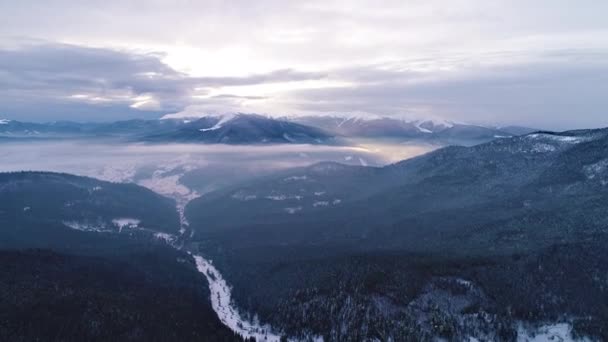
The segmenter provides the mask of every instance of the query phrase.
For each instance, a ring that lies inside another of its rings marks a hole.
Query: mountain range
[[[417,157],[381,167],[355,166],[326,161],[228,185],[193,200],[185,207],[185,221],[176,210],[176,202],[136,185],[105,182],[90,178],[47,172],[0,173],[0,292],[0,340],[13,340],[21,335],[33,340],[52,335],[64,340],[79,338],[103,340],[120,337],[125,340],[240,340],[214,314],[207,287],[219,273],[198,274],[191,252],[208,260],[232,288],[229,301],[253,317],[248,321],[268,323],[283,335],[304,340],[316,335],[330,341],[406,341],[465,340],[519,341],[549,335],[554,340],[567,336],[594,341],[608,340],[608,207],[608,129],[557,132],[541,131],[496,139],[472,146],[448,146]],[[218,131],[232,119],[218,119],[197,123],[199,132]],[[193,123],[172,121],[166,129]]]
[[[449,340],[515,340],[523,338],[521,328],[564,323],[580,335],[600,340],[608,339],[608,295],[605,264],[608,247],[608,129],[561,132],[538,132],[468,147],[449,146],[405,161],[379,168],[326,163],[300,168],[217,191],[192,201],[185,210],[196,240],[233,285],[236,303],[260,314],[263,319],[293,334],[305,326],[333,340],[365,340],[390,336],[395,340],[432,340],[439,337]]]
[[[321,128],[338,136],[351,137],[382,138],[396,138],[412,140],[431,141],[441,142],[445,144],[473,144],[516,135],[520,135],[533,132],[535,129],[525,127],[513,126],[500,127],[482,126],[443,120],[409,120],[387,117],[378,117],[310,116],[292,117],[291,120],[312,126]]]
[[[156,143],[179,142],[212,144],[216,143],[231,144],[349,144],[348,139],[357,138],[393,139],[436,143],[444,145],[448,144],[471,145],[499,138],[528,133],[535,130],[523,127],[488,127],[443,121],[422,120],[412,121],[390,118],[354,118],[327,116],[313,116],[273,118],[261,115],[237,113],[238,114],[211,115],[190,119],[137,120],[120,121],[108,123],[80,123],[65,121],[45,123],[31,123],[8,120],[0,120],[0,138],[7,139],[59,138],[106,138],[110,137],[143,142]]]

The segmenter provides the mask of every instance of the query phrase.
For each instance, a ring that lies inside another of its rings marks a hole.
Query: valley
[[[207,281],[210,304],[221,322],[236,335],[261,340],[355,340],[430,340],[434,338],[524,341],[540,337],[591,341],[604,335],[603,319],[608,312],[598,299],[606,296],[601,277],[606,253],[603,208],[605,130],[560,133],[538,133],[470,147],[449,147],[391,164],[391,149],[297,146],[269,149],[257,147],[228,147],[220,151],[185,145],[156,147],[140,146],[87,145],[87,151],[44,144],[7,145],[6,161],[18,154],[24,157],[14,168],[63,170],[98,177],[116,183],[88,183],[85,196],[99,196],[121,183],[136,183],[173,200],[174,215],[162,230],[154,227],[143,212],[119,211],[108,217],[62,217],[57,224],[85,234],[104,234],[150,239],[192,254],[192,265]],[[37,234],[39,242],[22,246],[62,247],[64,243]],[[38,212],[36,202],[11,202],[27,215]],[[98,151],[83,168],[77,168],[91,148]],[[14,245],[21,238],[9,235],[4,244]],[[235,157],[241,167],[236,173],[229,163]],[[257,153],[251,164],[246,164],[248,153]],[[360,157],[376,165],[363,166]],[[420,153],[417,147],[401,153]],[[560,198],[568,198],[569,210]],[[79,203],[72,198],[62,203]],[[27,190],[34,194],[39,186]]]
[[[173,1],[163,0],[45,1],[23,0],[0,2],[0,342],[608,342],[608,114],[608,1],[442,0]]]

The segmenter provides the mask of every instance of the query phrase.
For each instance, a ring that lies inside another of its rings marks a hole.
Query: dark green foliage
[[[197,271],[191,256],[152,237],[155,231],[175,232],[179,224],[174,202],[143,188],[130,184],[116,184],[63,174],[31,172],[0,174],[0,341],[239,341],[238,337],[220,322],[211,306],[206,278]],[[64,221],[85,222],[112,228],[101,232],[88,232],[69,228]],[[112,219],[125,217],[139,219],[144,229],[111,227]]]
[[[211,256],[235,289],[234,294],[238,303],[290,333],[297,334],[309,329],[332,339],[356,341],[367,338],[406,340],[428,340],[439,336],[459,340],[481,335],[491,340],[514,340],[517,321],[539,324],[571,321],[579,334],[606,339],[608,310],[606,306],[608,233],[608,131],[604,129],[561,133],[540,133],[509,139],[502,139],[472,147],[449,147],[409,160],[382,168],[365,168],[325,163],[284,173],[215,192],[194,201],[187,208],[188,217],[204,252]],[[471,282],[471,287],[458,286],[458,277]],[[285,208],[302,207],[298,212],[287,212]],[[328,205],[313,206],[323,199]],[[283,195],[279,201],[268,197]]]
[[[29,222],[51,222],[56,223],[66,221],[87,222],[92,224],[112,226],[112,220],[119,218],[135,218],[141,220],[141,226],[156,231],[176,232],[179,228],[179,219],[174,202],[147,189],[133,184],[119,184],[101,181],[95,179],[62,174],[43,172],[0,173],[0,222],[9,222],[14,225]]]
[[[120,341],[233,341],[238,339],[220,323],[210,306],[208,290],[203,285],[205,280],[195,271],[191,260],[180,253],[169,250],[132,251],[124,256],[89,257],[61,254],[43,250],[24,251],[0,251],[0,340],[5,341]]]

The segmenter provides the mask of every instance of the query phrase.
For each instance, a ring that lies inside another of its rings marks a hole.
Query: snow
[[[304,197],[300,195],[292,195],[278,194],[275,192],[274,192],[269,195],[264,197],[264,198],[275,201],[282,201],[290,199],[292,199],[300,200]]]
[[[418,121],[418,122],[415,123],[415,126],[420,132],[429,134],[433,133],[432,131],[427,129],[420,126],[423,122]]]
[[[256,195],[252,194],[247,194],[243,191],[242,190],[233,194],[231,197],[238,200],[245,201],[255,200],[257,197]]]
[[[368,166],[368,163],[362,158],[360,157],[358,158],[361,165],[362,166]]]
[[[105,225],[94,225],[86,222],[68,221],[63,221],[62,223],[66,226],[72,229],[81,231],[90,232],[107,232],[111,231],[106,228]]]
[[[605,173],[607,177],[608,175],[608,159],[604,159],[596,163],[584,166],[583,170],[586,175],[588,179],[593,179],[597,177],[601,177]]]
[[[540,153],[552,152],[556,151],[556,147],[548,144],[542,143],[536,143],[538,144],[534,144],[531,149],[531,152]]]
[[[289,142],[295,142],[295,140],[294,140],[286,133],[284,133],[283,136],[284,139]]]
[[[332,203],[334,205],[340,204],[342,201],[341,199],[334,199]]]
[[[329,204],[329,202],[327,201],[318,201],[313,203],[313,207],[328,206]]]
[[[211,295],[211,301],[213,309],[218,315],[221,322],[233,331],[246,338],[254,338],[258,341],[280,342],[281,335],[273,332],[271,327],[266,325],[263,326],[258,323],[248,321],[240,315],[237,308],[233,305],[231,295],[231,289],[223,278],[220,272],[208,261],[199,255],[193,255],[197,266],[197,270],[207,278]]]
[[[115,226],[119,228],[119,232],[122,232],[122,229],[127,228],[138,228],[140,221],[139,219],[131,218],[117,218],[112,220],[112,222]]]
[[[100,186],[96,186],[92,188],[92,190],[93,192],[102,190],[103,188]]]
[[[90,172],[84,172],[88,175],[95,178],[112,182],[128,182],[132,181],[135,175],[137,168],[135,164],[126,163],[121,165],[108,165],[104,166],[100,169],[91,170]]]
[[[319,192],[314,192],[314,195],[317,196],[321,196],[325,194],[327,192],[323,191],[317,191]]]
[[[226,114],[228,115],[223,115],[217,123],[213,126],[209,128],[198,129],[200,130],[198,131],[204,132],[216,130],[222,128],[223,125],[227,122],[231,120],[236,116],[232,114]]]
[[[575,339],[572,335],[572,326],[568,323],[555,323],[557,324],[545,325],[535,328],[527,328],[522,325],[524,324],[519,324],[517,330],[517,341],[520,342],[590,342],[591,340],[587,338]]]
[[[154,237],[160,240],[164,240],[166,243],[170,244],[175,240],[175,236],[172,235],[167,233],[158,232],[154,234]]]
[[[580,136],[567,136],[550,134],[542,133],[536,133],[532,134],[529,134],[527,137],[530,139],[546,139],[558,142],[569,143],[574,144],[586,141],[590,140],[589,139],[588,137]]]
[[[175,199],[176,203],[176,207],[180,218],[180,225],[181,223],[180,233],[185,233],[185,227],[189,225],[189,224],[185,216],[185,208],[187,203],[191,200],[200,196],[197,192],[192,190],[180,183],[179,181],[183,174],[175,174],[167,176],[165,174],[169,173],[175,170],[178,167],[174,166],[168,169],[155,171],[151,178],[144,179],[137,182],[140,185],[148,188],[162,195]]]
[[[283,209],[289,214],[295,214],[297,212],[302,210],[302,207],[300,206],[298,207],[290,207]]]
[[[344,159],[345,161],[349,161],[352,160],[353,157],[351,156],[345,156]]]
[[[6,125],[12,120],[5,119],[0,119],[0,125]]]
[[[284,195],[270,195],[265,197],[265,198],[268,199],[275,201],[283,201],[287,199],[288,197]]]
[[[461,278],[457,278],[456,281],[459,284],[470,288],[471,286],[472,288],[472,283],[469,281]]]
[[[453,122],[437,118],[431,118],[429,119],[419,120],[415,121],[415,123],[416,127],[422,131],[425,129],[419,126],[426,123],[430,123],[433,127],[444,129],[455,127]],[[432,133],[432,131],[428,130],[426,131],[429,131],[424,133]]]
[[[23,212],[27,212],[27,211],[31,210],[31,207],[27,206],[23,208]]]
[[[303,176],[292,176],[285,178],[284,177],[284,181],[292,181],[307,180],[308,177],[305,175]]]

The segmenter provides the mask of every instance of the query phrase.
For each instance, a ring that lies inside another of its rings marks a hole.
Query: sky
[[[409,0],[391,1],[371,0],[247,1],[123,0],[83,1],[54,0],[38,1],[0,1],[0,117],[25,121],[52,121],[57,120],[102,121],[170,116],[199,116],[209,113],[240,112],[274,115],[329,115],[388,116],[415,119],[434,118],[482,124],[517,124],[549,129],[562,129],[608,126],[608,5],[606,0],[450,0]]]

